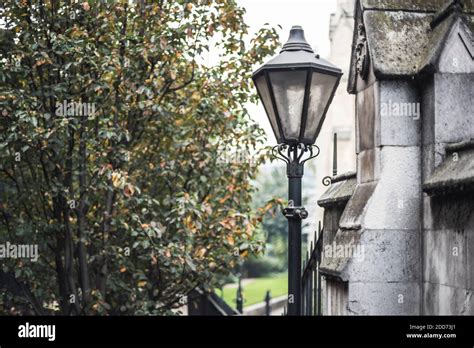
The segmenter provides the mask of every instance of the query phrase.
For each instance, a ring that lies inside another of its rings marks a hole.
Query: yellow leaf
[[[113,173],[111,177],[112,179],[112,183],[114,187],[116,187],[120,186],[121,180],[121,175],[118,173]]]
[[[274,203],[270,202],[266,204],[264,208],[265,211],[268,211],[271,207],[272,209],[273,204]]]
[[[246,233],[249,237],[252,236],[253,232],[253,227],[249,222],[246,227],[246,231],[245,231]]]
[[[219,199],[219,203],[223,203],[228,200],[231,196],[230,194],[226,196],[220,200]]]
[[[192,100],[197,101],[201,98],[201,96],[199,92],[195,91],[195,93],[194,91],[191,97]]]
[[[189,228],[191,227],[191,218],[189,215],[185,217],[183,222],[186,227]]]
[[[197,251],[196,256],[200,258],[203,258],[205,254],[207,251],[207,249],[203,247],[204,248],[201,248]]]
[[[123,273],[127,271],[125,270],[127,270],[125,266],[122,266],[119,271],[121,272],[119,273]]]
[[[139,282],[138,281],[138,286],[141,287],[145,287],[147,283],[147,282],[143,280]]]
[[[235,244],[234,238],[230,235],[228,235],[227,238],[228,243],[232,246]]]

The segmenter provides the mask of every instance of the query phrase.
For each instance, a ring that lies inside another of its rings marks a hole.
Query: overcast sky
[[[238,4],[246,9],[245,21],[250,27],[248,32],[252,35],[266,23],[275,28],[279,31],[280,41],[283,43],[287,41],[290,29],[294,25],[298,25],[302,26],[305,32],[305,37],[314,50],[323,57],[328,56],[330,47],[329,36],[329,24],[330,14],[336,11],[336,0],[237,0]],[[275,145],[276,141],[266,116],[263,106],[259,105],[249,105],[248,109],[251,115],[267,133],[267,141],[268,145]],[[276,26],[281,25],[281,30]]]

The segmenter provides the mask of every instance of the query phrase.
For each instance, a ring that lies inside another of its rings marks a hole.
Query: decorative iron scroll
[[[325,176],[322,180],[322,184],[325,186],[327,186],[331,185],[332,182],[332,178],[329,176]]]
[[[274,157],[283,161],[288,164],[292,163],[303,164],[307,161],[318,156],[320,152],[319,146],[314,145],[298,144],[292,145],[280,144],[272,148],[272,153]],[[305,159],[304,157],[305,153],[309,155]]]

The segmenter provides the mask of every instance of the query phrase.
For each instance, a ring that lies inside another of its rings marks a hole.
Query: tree
[[[258,207],[264,204],[271,196],[275,199],[279,199],[281,203],[278,210],[274,209],[273,214],[268,214],[263,218],[261,226],[258,228],[262,230],[267,245],[271,246],[266,254],[267,255],[278,259],[282,268],[286,269],[288,261],[288,251],[287,247],[288,241],[288,222],[281,212],[283,206],[286,206],[288,192],[287,183],[288,181],[284,167],[280,162],[274,161],[271,166],[262,166],[257,176],[257,182],[256,186],[259,188],[258,193],[254,194],[253,199],[253,206]]]
[[[221,161],[236,152],[253,153],[262,140],[263,132],[250,120],[244,105],[256,98],[250,81],[252,67],[275,49],[277,42],[275,29],[262,28],[249,45],[243,41],[248,29],[243,20],[244,10],[231,1],[159,1],[155,3],[121,1],[116,3],[90,0],[75,4],[70,1],[43,1],[0,4],[4,26],[0,33],[0,181],[4,188],[0,201],[0,242],[39,245],[40,262],[8,258],[0,271],[0,287],[7,290],[0,303],[2,313],[117,314],[167,314],[196,286],[212,287],[217,275],[226,273],[242,258],[262,250],[262,242],[253,233],[266,209],[251,212],[252,180],[264,152],[254,161]],[[209,47],[212,38],[221,54],[219,62],[213,66],[202,64],[202,55]]]
[[[288,222],[281,212],[283,208],[287,206],[288,185],[288,181],[284,165],[279,161],[273,158],[273,164],[260,166],[258,174],[256,176],[255,185],[259,190],[253,194],[252,201],[252,206],[257,210],[262,206],[266,207],[262,222],[257,229],[257,232],[265,242],[266,247],[265,254],[256,255],[248,259],[244,262],[242,272],[251,277],[255,277],[269,274],[274,272],[286,270],[288,263]],[[315,181],[313,168],[307,167],[305,184],[306,189],[303,193],[302,202],[304,206],[308,207],[308,201],[310,197],[304,193],[311,192]],[[310,226],[306,223],[303,228]],[[303,239],[303,244],[307,243]]]

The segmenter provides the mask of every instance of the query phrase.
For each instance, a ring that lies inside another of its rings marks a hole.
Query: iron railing
[[[314,244],[312,240],[309,250],[303,263],[302,278],[302,315],[309,316],[318,315],[322,315],[322,288],[321,284],[322,278],[319,267],[320,267],[321,258],[323,243],[323,228],[322,230],[320,224],[318,230],[314,232]]]
[[[321,228],[321,222],[319,222],[318,229],[314,234],[314,238],[306,255],[306,258],[303,263],[302,268],[302,315],[310,316],[315,315],[322,315],[322,276],[320,270],[321,256],[322,254],[324,229]],[[332,177],[328,176],[324,177],[322,181],[325,186],[329,186],[337,175],[337,133],[333,133],[333,162]]]
[[[193,316],[229,316],[238,315],[239,313],[231,307],[213,291],[211,292],[205,292],[199,288],[195,288],[188,296],[188,315]]]

